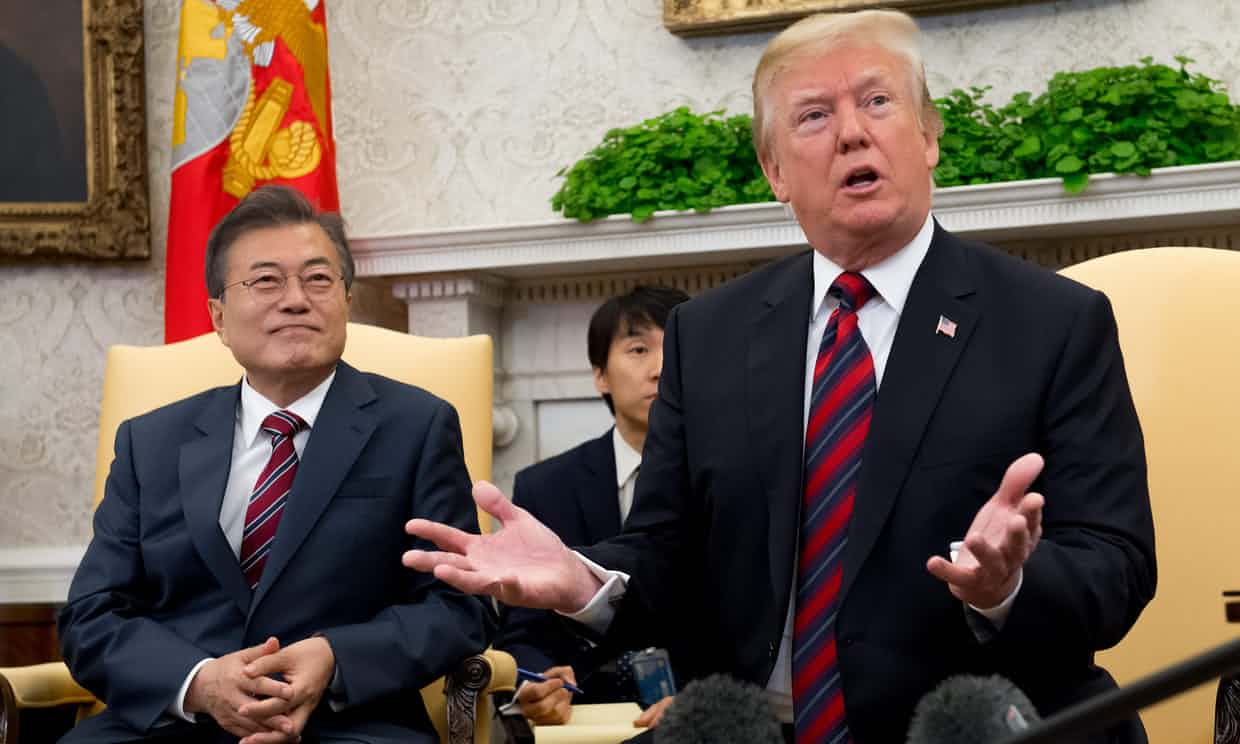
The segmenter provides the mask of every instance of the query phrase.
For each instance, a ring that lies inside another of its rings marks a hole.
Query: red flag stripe
[[[165,342],[171,343],[211,332],[207,294],[203,281],[206,242],[211,229],[238,203],[239,187],[226,191],[224,173],[229,166],[234,133],[242,137],[246,132],[238,129],[228,132],[196,130],[192,136],[199,138],[174,143],[165,266]],[[292,88],[281,117],[272,121],[278,131],[300,121],[310,126],[321,153],[318,164],[306,174],[287,170],[288,176],[265,177],[266,170],[256,170],[250,190],[275,181],[296,188],[322,209],[338,211],[339,202],[326,42],[326,10],[322,2],[312,11],[283,12],[273,0],[250,0],[245,9],[255,23],[276,36],[270,62],[261,65],[248,56],[241,61],[250,72],[249,86],[257,102],[276,80]],[[187,120],[238,121],[237,127],[245,126],[241,114],[245,102],[227,94],[228,76],[219,73],[219,64],[182,65],[195,52],[191,46],[178,49],[173,137],[185,136]],[[233,22],[219,23],[236,12],[214,6],[211,10],[182,14],[180,40],[202,45],[204,36],[214,34],[216,26],[235,29]],[[211,36],[211,43],[234,55],[240,46],[227,45],[228,39]],[[297,45],[296,54],[285,40],[286,35],[313,41]],[[262,152],[258,165],[267,168],[267,152]],[[210,96],[200,93],[204,87],[216,87]]]

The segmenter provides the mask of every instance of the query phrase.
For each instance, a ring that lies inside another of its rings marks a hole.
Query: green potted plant
[[[1139,65],[1057,73],[1038,97],[1022,91],[999,109],[984,100],[987,88],[958,89],[935,101],[946,124],[935,175],[937,186],[944,187],[1050,177],[1062,177],[1066,191],[1076,194],[1086,188],[1091,173],[1115,172],[1149,175],[1152,168],[1240,159],[1240,107],[1233,105],[1220,81],[1187,70],[1191,60],[1177,56],[1178,68],[1142,59]],[[659,210],[708,210],[721,206],[774,200],[753,150],[749,115],[726,116],[718,111],[700,115],[682,107],[637,125],[608,131],[602,143],[575,164],[558,172],[565,182],[552,199],[552,209],[585,222],[612,214],[629,214],[640,223]]]
[[[700,115],[682,107],[634,126],[610,130],[601,143],[578,162],[558,172],[566,181],[552,199],[552,208],[567,217],[587,221],[608,215],[630,213],[635,221],[645,221],[657,210],[696,210],[701,212],[732,204],[772,201],[773,197],[754,154],[749,115],[726,117],[718,111]]]
[[[1188,58],[1177,57],[1179,68],[1154,63],[1147,57],[1138,65],[1056,73],[1045,92],[1036,98],[1023,91],[998,110],[982,100],[987,89],[956,90],[936,101],[944,120],[945,133],[940,141],[941,159],[934,176],[939,187],[1047,177],[1062,177],[1067,191],[1075,194],[1085,188],[1091,173],[1113,172],[1149,175],[1152,168],[1240,159],[1240,107],[1232,105],[1220,81],[1187,71]]]

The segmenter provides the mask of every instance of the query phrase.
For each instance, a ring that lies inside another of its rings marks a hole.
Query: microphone
[[[907,744],[994,744],[1028,728],[1030,723],[1039,720],[1036,710],[1026,695],[1010,681],[998,675],[988,676],[958,675],[946,679],[919,701],[915,709],[908,733]]]
[[[763,691],[754,685],[741,682],[727,675],[715,674],[690,683],[677,694],[654,731],[654,744],[727,744],[733,742],[745,742],[749,744],[784,744],[782,732]]]
[[[1064,709],[1029,730],[1001,740],[1005,744],[1057,744],[1132,717],[1140,709],[1165,700],[1198,685],[1219,677],[1232,675],[1240,670],[1240,637],[1190,658],[1173,666],[1143,677],[1129,685],[1106,692]]]

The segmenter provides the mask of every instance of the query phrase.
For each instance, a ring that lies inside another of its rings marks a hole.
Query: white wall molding
[[[505,371],[497,380],[497,388],[498,396],[506,400],[525,400],[534,401],[588,399],[598,397],[598,393],[594,386],[593,375],[584,354],[585,338],[584,331],[581,335],[581,356],[578,368],[572,369],[528,369],[517,372]]]
[[[1215,225],[1240,222],[1240,161],[1155,169],[1150,177],[1108,174],[1092,176],[1087,190],[1077,195],[1066,194],[1059,178],[939,189],[935,196],[934,212],[947,229],[982,240],[1001,240],[1144,231],[1192,225]]]
[[[649,269],[661,266],[686,266],[770,257],[770,249],[804,245],[804,234],[785,206],[778,203],[727,206],[705,214],[671,212],[658,214],[646,223],[636,223],[623,214],[588,223],[565,219],[518,225],[421,231],[388,236],[350,238],[359,276],[486,272],[503,276],[538,276],[604,270]]]
[[[566,220],[493,227],[445,229],[352,239],[360,276],[485,272],[498,276],[524,278],[670,267],[696,267],[724,262],[743,263],[783,254],[805,244],[804,235],[790,210],[780,203],[729,206],[707,213],[658,213],[646,223],[636,223],[624,214],[589,223]],[[995,241],[1133,232],[1199,225],[1220,225],[1240,222],[1240,161],[1158,169],[1149,177],[1106,174],[1092,177],[1087,191],[1077,195],[1066,194],[1058,178],[938,189],[933,211],[945,227],[963,236]]]
[[[412,334],[435,337],[454,337],[479,333],[489,334],[498,341],[499,313],[506,296],[506,281],[482,275],[417,277],[394,282],[392,288],[393,295],[406,303],[407,329]]]
[[[392,290],[394,296],[408,303],[421,301],[466,298],[498,307],[503,304],[507,282],[482,276],[447,276],[443,277],[427,277],[393,283]]]
[[[60,547],[0,548],[0,604],[31,603],[63,603],[67,597],[69,585],[85,550],[85,546]]]
[[[507,297],[509,303],[601,302],[608,298],[623,294],[639,284],[656,284],[680,289],[691,295],[720,285],[753,269],[753,263],[729,264],[729,265],[653,271],[630,271],[626,272],[516,280],[510,286]]]

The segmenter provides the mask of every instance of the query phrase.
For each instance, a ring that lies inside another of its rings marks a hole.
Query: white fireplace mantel
[[[790,209],[780,203],[765,203],[721,208],[708,213],[658,213],[646,223],[635,223],[625,214],[585,223],[564,219],[508,226],[439,229],[352,239],[359,277],[486,273],[494,277],[525,278],[585,273],[740,263],[780,255],[806,243]],[[1059,178],[938,189],[934,198],[934,213],[946,228],[963,236],[992,241],[1120,233],[1240,223],[1240,161],[1156,169],[1151,177],[1105,175],[1093,176],[1085,193],[1067,195]]]

